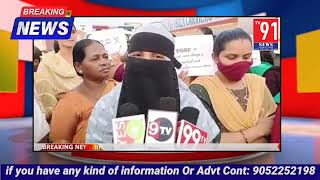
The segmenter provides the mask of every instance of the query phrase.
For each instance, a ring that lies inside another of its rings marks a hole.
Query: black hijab
[[[157,53],[164,55],[170,58],[171,61],[159,60],[148,60],[129,56],[127,61],[123,83],[118,105],[118,111],[120,106],[126,103],[132,103],[138,106],[139,110],[139,114],[147,114],[148,109],[157,109],[157,106],[161,97],[172,97],[176,99],[176,111],[179,112],[180,108],[180,100],[178,80],[175,67],[180,67],[181,65],[174,57],[174,41],[172,35],[160,24],[149,24],[149,25],[142,27],[133,34],[129,42],[128,54],[137,51],[145,51]],[[119,111],[116,116],[119,117]]]

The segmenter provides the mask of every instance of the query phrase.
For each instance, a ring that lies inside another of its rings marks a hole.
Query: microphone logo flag
[[[177,143],[180,144],[206,144],[208,140],[208,134],[203,130],[193,124],[188,122],[189,121],[182,120],[178,122],[178,128],[177,133],[178,131],[177,139]]]
[[[113,124],[113,138],[114,144],[143,144],[144,140],[145,128],[145,120],[144,115],[134,115],[136,116],[131,116],[119,118],[116,118],[112,120]]]
[[[161,142],[167,141],[172,136],[173,132],[173,126],[171,122],[166,118],[159,118],[154,121],[149,123],[148,135]]]
[[[176,128],[177,118],[178,115],[177,112],[168,111],[154,110],[149,110],[148,115],[148,125],[146,135],[146,143],[174,143],[175,141]]]

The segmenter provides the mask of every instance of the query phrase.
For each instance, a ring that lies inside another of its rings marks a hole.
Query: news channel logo
[[[23,7],[21,11],[21,15],[15,19],[12,31],[11,39],[24,39],[28,40],[39,39],[69,39],[71,35],[73,26],[74,19],[71,15],[71,11],[64,8],[53,8],[31,7]]]
[[[119,118],[116,118],[112,120],[114,130],[113,139],[113,143],[116,144],[143,144],[144,140],[145,124],[145,120],[144,115],[137,115],[133,116]]]
[[[254,32],[253,36],[254,46],[254,50],[267,51],[269,51],[278,50],[279,38],[279,19],[277,18],[272,18],[268,19],[264,18],[257,18],[253,20],[253,32]]]
[[[148,135],[152,137],[156,140],[162,142],[168,141],[172,136],[173,134],[173,125],[170,120],[164,117],[160,117],[162,118],[159,118],[154,121],[149,123],[148,134]]]

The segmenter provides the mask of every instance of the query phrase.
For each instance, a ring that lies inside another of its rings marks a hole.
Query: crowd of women
[[[76,42],[77,36],[75,28],[70,39],[55,41],[55,51],[43,53],[35,47],[34,52],[34,63],[35,67],[34,82],[36,104],[45,115],[45,121],[51,126],[47,137],[41,138],[40,142],[65,143],[112,143],[112,119],[119,116],[118,110],[121,105],[129,102],[138,106],[140,114],[147,114],[147,110],[154,107],[155,102],[161,97],[171,97],[177,99],[176,112],[188,106],[197,108],[200,112],[197,125],[208,133],[209,143],[263,143],[279,141],[279,132],[274,133],[273,130],[280,126],[279,120],[280,116],[274,96],[281,91],[273,87],[280,87],[280,81],[268,81],[264,75],[255,73],[251,67],[252,63],[252,40],[249,34],[243,30],[238,28],[224,31],[213,37],[214,45],[212,55],[212,61],[217,64],[218,70],[215,74],[210,76],[188,77],[186,72],[176,73],[176,69],[180,68],[181,64],[174,58],[174,36],[159,23],[151,23],[137,29],[130,37],[127,54],[123,57],[117,54],[109,54],[102,44],[98,41],[90,39],[84,39]]]

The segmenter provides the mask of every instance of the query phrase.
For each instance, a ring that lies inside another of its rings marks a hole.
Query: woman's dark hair
[[[59,47],[58,41],[54,40],[54,52],[57,53],[60,49],[60,45]],[[76,28],[75,25],[73,25],[72,30],[75,30],[76,32]]]
[[[273,52],[271,51],[260,51],[260,55],[261,59],[262,62],[266,62],[272,65],[274,65],[274,61]]]
[[[214,42],[216,38],[216,35],[214,35],[212,29],[211,29],[208,27],[202,27],[199,29],[203,35],[211,35],[213,39]]]
[[[237,29],[228,30],[221,32],[216,38],[214,43],[213,52],[215,56],[218,56],[220,52],[224,50],[225,49],[225,45],[229,42],[234,40],[245,39],[249,40],[252,45],[252,40],[249,34],[243,30],[239,28],[235,28]]]
[[[59,47],[58,41],[54,40],[54,52],[57,53],[60,49],[60,45]]]
[[[38,59],[40,63],[41,59],[42,53],[38,47],[34,46],[33,53],[33,60]]]
[[[103,46],[99,41],[91,39],[83,39],[76,43],[73,49],[73,64],[75,64],[77,62],[81,64],[83,61],[86,55],[85,52],[85,48],[89,46],[94,43],[97,43],[102,45]],[[83,76],[80,74],[76,71],[79,76]]]
[[[202,33],[202,34],[207,35],[213,35],[212,29],[211,29],[207,27],[201,27],[200,30]]]

